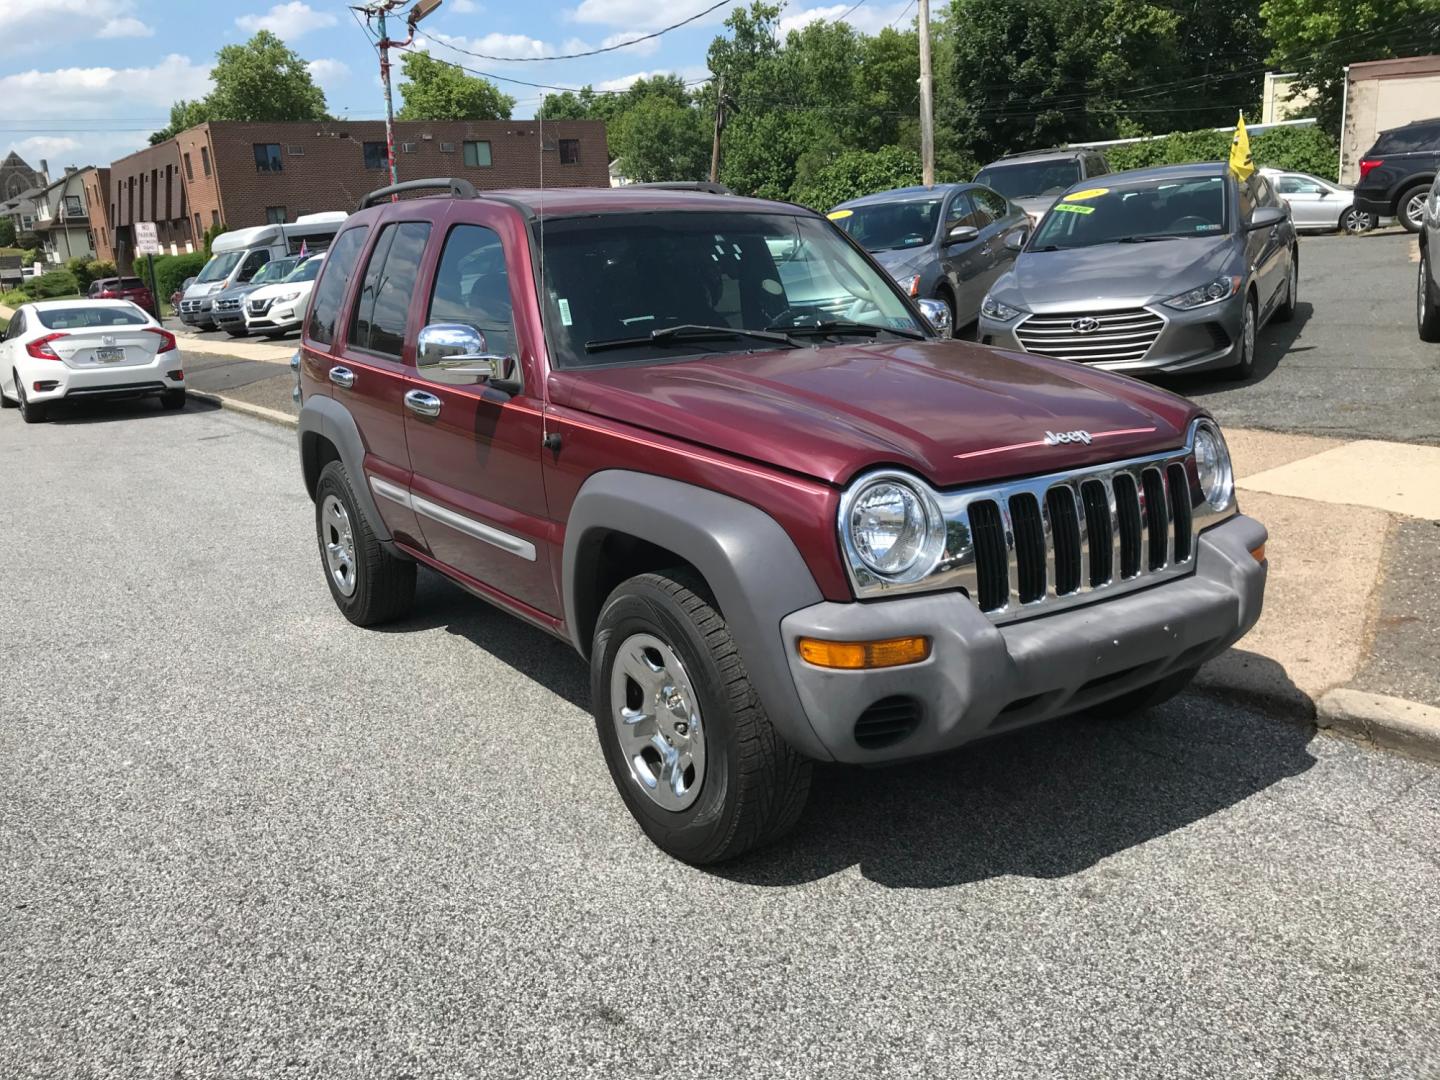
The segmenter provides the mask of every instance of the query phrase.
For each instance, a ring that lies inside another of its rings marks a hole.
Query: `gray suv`
[[[1022,207],[1033,225],[1037,224],[1060,194],[1079,182],[1110,173],[1110,168],[1104,156],[1097,150],[1078,147],[1030,151],[1009,155],[982,168],[975,177],[975,182],[988,186]]]

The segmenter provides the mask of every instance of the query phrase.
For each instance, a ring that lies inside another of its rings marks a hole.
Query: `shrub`
[[[86,264],[85,270],[91,282],[108,277],[117,276],[118,272],[114,262],[106,260],[95,260]]]
[[[81,292],[80,284],[69,270],[61,269],[46,273],[36,278],[27,279],[21,286],[21,291],[27,294],[28,298],[36,300],[68,296]]]
[[[30,302],[32,298],[25,292],[19,289],[14,289],[0,294],[0,305],[11,308],[16,308],[23,304]]]
[[[153,257],[156,287],[159,295],[156,300],[165,301],[182,284],[185,278],[197,275],[206,262],[206,256],[199,252],[179,255]],[[148,261],[152,256],[136,260],[134,274],[150,285]]]
[[[818,169],[810,180],[796,186],[792,194],[795,201],[824,212],[839,203],[868,194],[922,183],[922,164],[919,156],[913,152],[893,145],[871,151],[848,151],[841,154],[831,163]]]
[[[1334,140],[1317,126],[1275,128],[1251,137],[1252,156],[1257,166],[1312,173],[1324,177],[1334,177],[1338,168],[1338,148]],[[1117,171],[1163,165],[1226,160],[1229,156],[1232,134],[1228,131],[1175,132],[1160,139],[1103,148],[1107,161]]]

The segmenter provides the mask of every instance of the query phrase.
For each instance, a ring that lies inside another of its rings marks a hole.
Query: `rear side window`
[[[415,290],[421,261],[430,231],[430,224],[422,222],[404,222],[386,225],[371,255],[350,327],[349,345],[376,353],[397,357],[402,353],[410,300]]]
[[[1416,124],[1380,134],[1371,154],[1390,153],[1405,153],[1423,151],[1440,151],[1440,124]]]
[[[426,324],[455,323],[472,326],[484,335],[486,353],[510,357],[515,355],[515,340],[510,293],[504,252],[500,238],[491,228],[473,225],[457,225],[447,236],[437,273]],[[478,376],[443,377],[440,382],[469,384],[478,382]]]
[[[1010,210],[1006,199],[987,188],[982,187],[973,189],[971,193],[977,204],[987,212],[992,219],[998,220],[1008,216]]]
[[[145,287],[144,283],[138,278],[132,277],[130,278],[121,278],[119,284],[119,288],[127,290],[141,289]]]
[[[368,235],[368,226],[361,225],[343,232],[335,242],[327,258],[324,272],[315,290],[310,311],[307,333],[311,340],[324,344],[333,344],[338,316],[349,283]]]
[[[61,330],[100,327],[146,325],[150,321],[137,307],[106,306],[102,307],[70,307],[54,309],[37,309],[37,316],[41,325],[49,329]]]

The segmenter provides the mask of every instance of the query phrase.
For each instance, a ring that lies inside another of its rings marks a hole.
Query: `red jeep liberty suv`
[[[663,850],[695,864],[728,858],[782,834],[802,812],[813,760],[876,764],[938,753],[977,739],[1094,706],[1132,712],[1179,692],[1199,666],[1242,636],[1260,616],[1266,530],[1237,511],[1229,455],[1217,424],[1192,402],[1139,382],[1061,361],[946,340],[870,258],[824,217],[796,206],[672,188],[483,192],[449,179],[410,182],[372,193],[337,235],[312,298],[299,355],[303,481],[314,500],[322,566],[335,601],[350,621],[365,626],[403,616],[413,599],[417,564],[431,567],[482,598],[570,642],[590,664],[597,735],[617,789],[644,830]],[[440,187],[440,197],[391,198]]]

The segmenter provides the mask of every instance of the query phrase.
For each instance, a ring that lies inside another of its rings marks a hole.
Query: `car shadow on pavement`
[[[1301,299],[1297,304],[1294,318],[1289,323],[1270,322],[1257,335],[1256,354],[1252,376],[1242,381],[1226,378],[1224,372],[1209,372],[1194,375],[1174,374],[1156,374],[1155,381],[1158,385],[1185,396],[1201,393],[1219,393],[1244,389],[1264,381],[1273,374],[1287,355],[1312,350],[1314,346],[1295,346],[1296,342],[1314,312],[1313,305]]]
[[[762,886],[788,886],[816,880],[853,866],[875,883],[898,888],[938,888],[1005,876],[1060,878],[1079,872],[1114,854],[1198,822],[1311,767],[1315,761],[1306,748],[1314,729],[1297,724],[1257,719],[1253,713],[1219,705],[1201,694],[1189,693],[1142,716],[1125,719],[1066,718],[974,745],[945,756],[889,768],[817,766],[809,804],[796,831],[777,845],[710,871],[733,881]]]
[[[190,395],[183,409],[164,409],[157,398],[76,401],[68,400],[53,405],[46,422],[58,426],[147,420],[182,416],[189,412],[213,411],[221,407]]]

